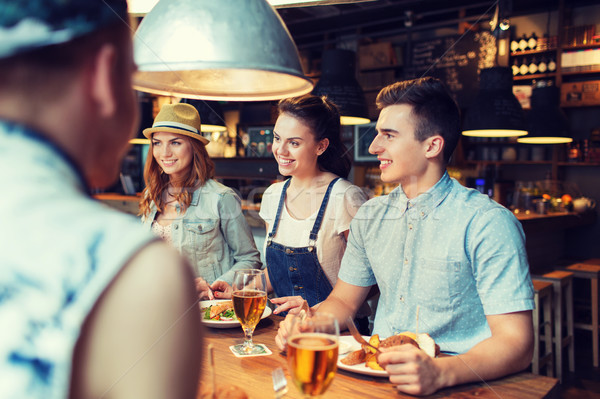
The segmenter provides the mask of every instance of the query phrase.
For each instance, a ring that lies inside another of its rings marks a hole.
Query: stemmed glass
[[[267,288],[265,275],[263,270],[257,269],[244,269],[235,271],[232,288],[233,289],[232,298],[235,313],[245,333],[245,340],[243,344],[235,345],[234,349],[245,354],[254,354],[261,353],[263,349],[259,346],[252,344],[252,335],[255,328],[261,318],[267,302]]]
[[[321,396],[327,389],[331,383],[337,371],[337,366],[339,342],[339,326],[335,317],[328,313],[321,313],[317,312],[312,317],[306,318],[300,315],[295,316],[292,321],[290,333],[287,343],[288,347],[287,351],[288,365],[292,380],[304,397]]]

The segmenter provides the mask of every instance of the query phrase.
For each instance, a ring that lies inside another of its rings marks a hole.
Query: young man
[[[195,398],[199,371],[201,332],[192,273],[176,252],[143,230],[136,219],[103,206],[89,196],[87,187],[101,188],[110,185],[118,176],[120,161],[137,126],[138,110],[131,82],[134,66],[126,0],[42,0],[23,2],[0,0],[0,169],[3,175],[0,224],[0,326],[0,398],[68,398],[106,397],[119,398]]]
[[[382,354],[378,359],[400,391],[420,395],[433,393],[441,388],[467,382],[497,378],[523,369],[530,364],[533,345],[531,310],[534,304],[522,228],[511,212],[474,190],[468,189],[449,177],[445,168],[460,136],[460,121],[458,108],[440,81],[430,77],[393,84],[383,89],[376,99],[381,112],[376,126],[377,134],[369,150],[379,157],[382,181],[400,184],[390,195],[371,199],[360,208],[351,225],[348,244],[335,289],[317,310],[336,314],[341,322],[354,313],[373,285],[377,284],[381,292],[374,325],[374,332],[386,337],[399,332],[416,330],[416,315],[419,308],[419,332],[428,332],[445,353],[457,355],[432,359],[411,345],[404,345]],[[278,342],[283,348],[288,326],[287,319],[280,328]]]

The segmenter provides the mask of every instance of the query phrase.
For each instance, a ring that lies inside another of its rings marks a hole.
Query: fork
[[[287,385],[287,381],[284,374],[283,369],[280,367],[272,371],[273,388],[275,392],[275,398],[278,399],[282,398],[286,394],[288,390]]]
[[[349,331],[352,335],[355,340],[361,344],[369,347],[373,349],[378,353],[380,353],[380,349],[376,347],[364,339],[357,329],[351,316],[349,316],[346,321],[346,325]]]

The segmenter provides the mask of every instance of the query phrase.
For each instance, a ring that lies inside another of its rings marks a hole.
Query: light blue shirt
[[[155,238],[142,229],[137,218],[111,209],[85,194],[84,183],[70,162],[55,148],[32,131],[20,126],[0,121],[0,169],[2,173],[2,194],[0,200],[0,289],[0,398],[39,398],[47,399],[68,397],[74,348],[84,321],[99,297],[131,257]]]
[[[375,198],[362,205],[351,224],[349,239],[338,277],[348,283],[359,286],[378,284],[381,293],[374,323],[374,332],[386,337],[402,331],[415,331],[417,308],[419,308],[419,332],[428,332],[445,353],[463,353],[491,335],[485,316],[534,309],[533,291],[524,243],[524,234],[520,223],[511,212],[477,191],[466,188],[446,174],[430,190],[409,201],[400,186],[388,195]]]
[[[232,189],[210,178],[199,188],[194,191],[190,206],[171,223],[172,244],[189,260],[196,275],[203,278],[210,284],[217,280],[221,280],[231,284],[235,270],[261,268],[260,255],[257,249],[251,230],[247,223],[241,207],[241,201]],[[156,206],[152,202],[150,215],[142,219],[146,228],[150,231],[152,222],[156,216]]]

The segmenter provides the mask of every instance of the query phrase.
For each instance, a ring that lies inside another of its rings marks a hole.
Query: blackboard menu
[[[464,34],[449,36],[422,41],[417,41],[413,44],[412,55],[412,64],[414,77],[432,76],[444,81],[454,96],[460,107],[464,108],[469,106],[477,93],[479,85],[478,70],[485,68],[493,67],[497,52],[496,39],[490,32],[474,32],[468,31]]]

